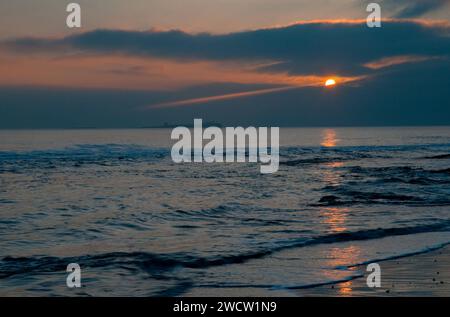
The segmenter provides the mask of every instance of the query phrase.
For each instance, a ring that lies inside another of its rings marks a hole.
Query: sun
[[[327,79],[325,83],[325,86],[328,87],[336,85],[336,81],[334,79],[330,78],[331,79]]]

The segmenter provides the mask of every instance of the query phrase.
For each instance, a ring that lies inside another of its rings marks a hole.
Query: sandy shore
[[[450,296],[450,245],[435,251],[397,259],[378,262],[381,268],[381,288],[369,288],[366,283],[366,279],[369,273],[366,273],[366,267],[362,266],[355,268],[365,274],[365,278],[360,278],[350,281],[333,285],[329,285],[296,291],[297,295],[302,296]]]
[[[390,260],[376,262],[380,265],[381,271],[381,288],[368,288],[366,280],[370,272],[366,272],[366,266],[358,266],[353,268],[359,276],[364,275],[364,277],[357,278],[353,280],[341,283],[331,284],[309,288],[294,290],[279,289],[270,291],[258,288],[196,288],[182,296],[217,296],[221,297],[232,296],[246,296],[253,297],[257,296],[268,297],[294,297],[298,296],[303,297],[346,297],[351,296],[360,297],[389,296],[393,297],[404,296],[450,296],[450,245],[440,249],[428,252]]]

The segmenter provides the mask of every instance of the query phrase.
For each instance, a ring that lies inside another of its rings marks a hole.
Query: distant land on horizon
[[[0,131],[17,130],[24,130],[22,131],[31,130],[135,130],[146,129],[150,130],[165,129],[172,129],[178,127],[183,127],[192,128],[194,127],[193,123],[187,123],[174,124],[136,127],[113,127],[115,126],[107,127],[29,127],[31,128],[26,127],[6,128],[0,127]],[[410,125],[404,124],[406,125],[329,125],[331,126],[320,125],[286,126],[279,125],[278,127],[285,129],[294,128],[342,128],[401,128],[416,127],[421,128],[446,127],[450,128],[450,124],[445,125],[435,124],[437,125],[429,124],[428,125],[422,124]],[[227,127],[236,127],[240,126],[245,128],[252,125],[226,125],[218,123],[207,123],[203,123],[203,128],[212,127],[226,128]],[[271,126],[275,128],[275,125]]]

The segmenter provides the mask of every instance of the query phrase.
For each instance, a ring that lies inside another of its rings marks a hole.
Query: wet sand
[[[366,272],[366,266],[360,266],[355,269],[366,275],[364,277],[333,285],[327,285],[308,289],[296,290],[297,296],[400,296],[450,296],[450,245],[444,248],[426,253],[416,255],[397,259],[378,262],[381,268],[381,288],[368,288],[366,281],[367,277],[370,272]]]
[[[253,297],[261,296],[266,297],[370,297],[388,296],[392,297],[409,296],[417,297],[450,296],[450,245],[430,252],[377,262],[381,269],[381,288],[369,288],[366,281],[370,272],[366,272],[367,265],[356,266],[351,269],[355,271],[355,276],[362,276],[349,281],[339,283],[294,290],[283,289],[271,290],[256,288],[196,288],[183,295],[188,297],[195,296],[242,297],[240,296]]]

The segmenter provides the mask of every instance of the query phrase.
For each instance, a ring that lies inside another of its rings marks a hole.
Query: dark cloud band
[[[367,28],[364,22],[335,23],[327,22],[305,23],[288,26],[220,35],[204,34],[190,34],[180,31],[156,32],[158,31],[142,32],[111,30],[97,30],[60,39],[39,39],[33,38],[17,39],[2,44],[19,52],[41,52],[58,53],[62,51],[74,53],[84,53],[119,54],[143,56],[151,56],[181,60],[243,61],[248,60],[274,60],[280,62],[261,70],[266,71],[285,71],[297,74],[313,74],[332,72],[347,75],[361,74],[369,71],[363,65],[372,61],[393,56],[405,55],[446,56],[450,53],[450,26],[442,24],[428,24],[409,21],[386,21],[381,28],[375,30]]]

